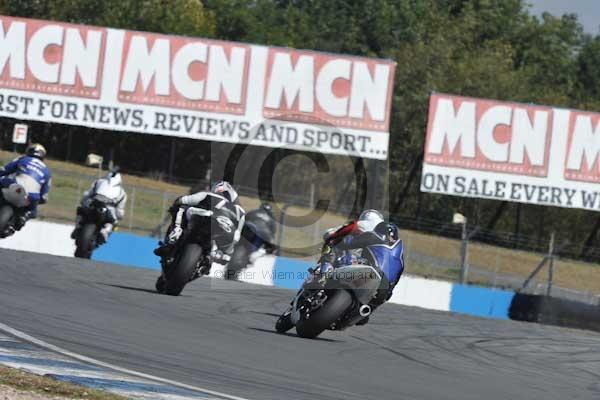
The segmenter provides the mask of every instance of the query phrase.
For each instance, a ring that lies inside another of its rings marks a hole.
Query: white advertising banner
[[[395,65],[392,61],[177,36],[147,33],[0,16],[0,116],[60,123],[104,129],[183,137],[196,139],[286,148],[336,154],[350,154],[367,158],[386,159],[388,151],[390,112]]]
[[[434,193],[591,210],[600,210],[600,114],[573,110],[462,97],[442,94],[431,94],[421,187],[421,191]]]

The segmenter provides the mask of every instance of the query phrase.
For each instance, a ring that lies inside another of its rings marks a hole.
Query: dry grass
[[[509,275],[525,279],[541,261],[544,255],[542,254],[508,249],[476,243],[470,243],[469,248],[469,264],[493,272],[499,275]],[[600,266],[596,264],[580,262],[569,260],[555,260],[555,268],[554,283],[559,286],[600,294]],[[460,241],[441,237],[434,236],[412,231],[403,230],[402,235],[407,248],[407,253],[413,251],[438,258],[456,266],[456,275],[460,264]],[[490,284],[489,280],[480,279],[474,279],[472,283],[479,283]],[[545,279],[547,272],[546,266],[538,278]],[[412,271],[411,266],[407,268]]]
[[[59,381],[49,377],[32,374],[18,369],[0,366],[0,384],[17,390],[19,394],[25,397],[28,393],[33,393],[41,395],[49,399],[59,398],[66,399],[108,400],[125,400],[125,397],[101,390],[94,389]]]

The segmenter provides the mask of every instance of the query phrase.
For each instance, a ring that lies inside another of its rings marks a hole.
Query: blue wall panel
[[[460,313],[484,317],[499,319],[509,319],[508,313],[511,302],[514,296],[514,292],[499,290],[488,288],[455,284],[452,288],[450,306],[450,311]]]
[[[273,286],[290,289],[299,289],[308,275],[307,269],[313,265],[306,261],[298,260],[282,257],[277,257],[273,271]]]
[[[160,259],[154,255],[153,251],[157,246],[157,239],[148,237],[144,237],[126,233],[115,232],[110,237],[107,243],[94,251],[92,258],[94,260],[138,267],[160,270]]]

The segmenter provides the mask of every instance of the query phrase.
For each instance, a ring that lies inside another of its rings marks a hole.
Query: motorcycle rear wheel
[[[8,205],[3,205],[5,206],[0,207],[0,237],[4,237],[7,229],[10,225],[14,215],[14,211],[12,207]]]
[[[299,337],[312,339],[316,337],[331,326],[337,319],[341,317],[352,304],[352,296],[347,290],[337,289],[329,291],[328,298],[321,307],[310,315],[308,319],[301,319],[296,325],[296,331]]]
[[[180,257],[176,264],[172,265],[166,275],[166,281],[164,287],[164,293],[173,296],[179,296],[185,286],[192,278],[197,269],[198,263],[201,259],[203,254],[202,248],[199,244],[189,243],[184,248]]]
[[[81,229],[79,236],[76,241],[76,246],[75,257],[80,258],[90,259],[94,250],[96,246],[97,236],[98,235],[97,228],[95,224],[85,224]]]

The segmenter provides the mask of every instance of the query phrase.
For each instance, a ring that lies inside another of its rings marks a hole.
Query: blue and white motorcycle
[[[322,263],[314,269],[309,269],[310,274],[292,301],[290,306],[279,318],[275,326],[276,332],[283,333],[295,326],[298,336],[305,338],[314,338],[326,330],[343,330],[367,319],[373,311],[372,302],[385,285],[390,285],[386,275],[387,271],[403,271],[403,245],[401,240],[397,240],[393,245],[373,245],[364,250],[369,252],[368,258],[356,257],[348,251],[337,257],[334,263]]]

